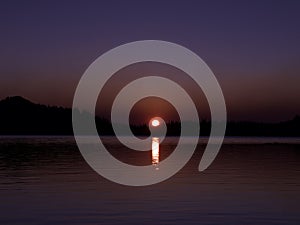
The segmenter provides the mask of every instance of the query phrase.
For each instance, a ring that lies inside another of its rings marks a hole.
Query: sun
[[[156,127],[160,125],[160,121],[156,119],[154,119],[151,121],[151,125],[154,127]]]

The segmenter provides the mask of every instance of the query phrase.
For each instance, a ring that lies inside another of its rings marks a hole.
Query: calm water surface
[[[131,187],[115,184],[103,178],[94,172],[83,159],[72,137],[0,137],[0,224],[179,224],[296,224],[300,224],[300,138],[227,138],[217,158],[207,170],[201,173],[196,171],[205,146],[206,138],[200,140],[196,151],[189,163],[178,173],[166,181],[155,185],[144,187]],[[153,155],[149,152],[134,152],[124,148],[113,138],[104,136],[103,140],[110,149],[112,154],[121,161],[137,165],[145,165],[153,163]],[[169,138],[159,147],[159,160],[163,160],[172,152],[177,142],[177,138]]]

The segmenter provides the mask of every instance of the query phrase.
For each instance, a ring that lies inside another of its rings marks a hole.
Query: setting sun
[[[155,127],[159,126],[160,124],[159,120],[155,119],[154,118],[151,122],[151,125]]]

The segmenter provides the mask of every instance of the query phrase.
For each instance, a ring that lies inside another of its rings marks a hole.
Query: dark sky
[[[224,93],[227,106],[229,119],[242,120],[278,121],[292,118],[296,114],[300,114],[300,7],[300,1],[0,1],[0,98],[13,95],[21,95],[35,102],[52,105],[71,106],[74,92],[77,84],[85,69],[99,56],[113,47],[136,40],[155,39],[178,43],[197,53],[211,68],[219,81]]]

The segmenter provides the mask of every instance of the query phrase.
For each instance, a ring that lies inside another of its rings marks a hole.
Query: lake
[[[175,175],[166,181],[153,185],[141,187],[134,187],[117,184],[105,179],[91,169],[80,154],[73,137],[0,137],[0,224],[142,224],[253,224],[257,225],[276,224],[300,224],[300,138],[244,138],[234,137],[226,138],[218,156],[208,169],[200,173],[197,168],[208,138],[201,138],[193,156],[186,166]],[[112,137],[102,137],[103,142],[111,149],[111,154],[122,161],[137,165],[149,165],[159,166],[159,162],[169,156],[177,143],[177,137],[168,137],[159,147],[159,158],[156,151],[154,158],[150,151],[138,152],[124,148]]]

